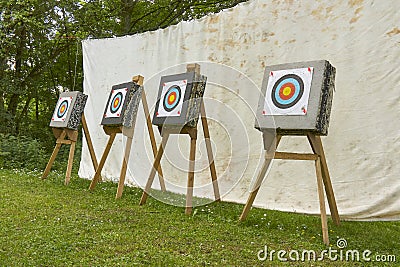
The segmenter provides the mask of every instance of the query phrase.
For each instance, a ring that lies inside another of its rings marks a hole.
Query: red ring
[[[293,83],[287,83],[283,84],[279,90],[279,96],[282,100],[286,100],[290,99],[294,94],[295,92],[295,85],[294,87]],[[288,95],[284,95],[283,92],[284,88],[287,88],[285,87],[289,87],[291,90],[289,94]]]
[[[176,103],[177,96],[176,92],[171,92],[167,97],[167,101],[169,105],[172,105],[175,101]],[[171,103],[170,98],[172,94],[174,97],[174,99]]]

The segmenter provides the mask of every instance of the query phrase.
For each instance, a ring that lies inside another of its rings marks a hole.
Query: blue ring
[[[283,80],[277,85],[277,89],[275,92],[275,97],[278,103],[282,104],[283,105],[287,105],[294,101],[298,96],[300,93],[300,86],[299,82],[296,79],[290,78]],[[290,98],[286,100],[282,99],[279,95],[279,92],[282,86],[287,83],[291,83],[293,84],[295,88],[295,92],[294,95]]]
[[[57,116],[58,118],[62,118],[64,116],[68,109],[68,102],[67,100],[63,100],[60,105],[57,111]],[[66,106],[64,112],[62,113],[60,113],[60,110],[62,106],[66,105],[64,106]]]
[[[113,98],[110,104],[110,112],[112,113],[116,113],[120,108],[120,107],[122,104],[123,97],[121,92],[118,92]],[[120,101],[119,102],[117,107],[115,109],[113,105],[113,104],[118,97]]]

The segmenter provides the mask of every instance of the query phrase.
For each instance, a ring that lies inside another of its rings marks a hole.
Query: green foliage
[[[190,20],[231,7],[245,0],[157,0],[153,1],[137,0],[109,0],[105,1],[95,0],[10,0],[0,0],[0,133],[18,136],[22,135],[39,141],[47,153],[51,152],[54,140],[50,129],[48,125],[60,91],[83,91],[83,74],[81,40],[89,38],[101,38],[133,34],[166,27],[184,20]]]
[[[43,171],[50,157],[51,153],[46,150],[39,141],[28,136],[15,136],[7,134],[0,134],[0,168],[7,169],[19,169]],[[64,171],[66,169],[70,146],[62,145],[56,159],[52,167],[52,170]],[[76,173],[79,165],[81,148],[81,142],[77,142],[75,155],[74,157],[73,172]],[[53,144],[55,139],[52,137]]]
[[[17,137],[9,135],[0,134],[0,168],[17,169],[21,168],[32,169],[44,169],[46,162],[46,155],[44,150],[38,141],[30,137],[20,136],[22,137]]]
[[[40,180],[41,172],[27,172],[0,170],[0,216],[1,220],[0,235],[0,265],[5,266],[282,266],[396,266],[396,263],[374,263],[337,261],[281,262],[276,258],[273,262],[268,260],[261,262],[257,259],[257,253],[267,245],[272,250],[309,250],[322,251],[328,248],[322,243],[320,216],[310,216],[253,208],[246,221],[239,223],[238,218],[244,205],[222,202],[195,208],[191,216],[186,216],[183,208],[167,205],[152,198],[143,206],[138,205],[142,189],[126,187],[122,199],[115,201],[116,184],[108,182],[98,184],[94,192],[87,191],[90,181],[73,176],[69,185],[64,187],[64,173],[52,172],[46,180]],[[357,222],[343,221],[339,227],[329,221],[331,249],[337,249],[336,239],[345,238],[348,244],[347,249],[369,250],[374,254],[397,256],[397,265],[400,257],[400,222]]]

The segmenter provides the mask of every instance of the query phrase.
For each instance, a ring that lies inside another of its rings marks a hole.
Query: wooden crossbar
[[[74,153],[78,136],[78,131],[65,128],[52,128],[54,136],[57,138],[55,147],[51,156],[42,175],[42,179],[46,179],[49,173],[58,153],[60,149],[62,144],[70,145],[70,149],[69,154],[65,179],[65,185],[68,185],[70,181],[72,169]],[[82,113],[82,125],[89,150],[94,169],[96,170],[97,166],[98,166],[96,157],[94,152],[93,145],[91,140],[84,113]]]
[[[340,223],[340,218],[338,212],[331,182],[328,169],[322,144],[320,137],[313,134],[312,132],[306,135],[314,153],[313,154],[307,153],[300,153],[278,152],[273,151],[277,148],[282,136],[278,134],[275,138],[275,146],[272,146],[269,151],[266,151],[264,161],[260,171],[257,177],[253,188],[250,193],[239,220],[242,221],[246,218],[250,210],[264,178],[266,174],[269,165],[272,159],[293,160],[311,160],[315,161],[316,174],[317,178],[317,186],[320,209],[321,221],[323,238],[323,242],[327,245],[329,245],[329,239],[327,219],[325,204],[324,188],[327,197],[333,222],[338,226]]]
[[[266,154],[266,158],[269,159],[278,159],[297,160],[317,160],[318,156],[317,154],[298,153],[280,152],[276,152],[272,155],[270,155]]]

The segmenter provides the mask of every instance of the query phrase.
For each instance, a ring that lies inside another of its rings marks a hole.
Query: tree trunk
[[[123,34],[130,34],[131,29],[131,25],[132,19],[134,12],[134,8],[137,2],[138,1],[127,0],[123,0],[123,10],[121,14],[122,16],[123,30]]]
[[[21,87],[22,69],[22,61],[24,50],[26,49],[25,44],[26,40],[26,29],[24,24],[22,24],[16,31],[16,37],[18,40],[18,46],[16,51],[15,60],[15,69],[14,82],[17,86]],[[8,123],[11,127],[13,120],[15,120],[16,115],[20,97],[20,94],[17,92],[11,95],[9,102],[7,111],[11,116],[9,123]],[[11,128],[11,132],[14,133],[15,131],[16,130]]]
[[[30,103],[32,98],[32,93],[30,93],[27,99],[21,112],[19,116],[15,118],[15,131],[18,135],[20,129],[20,125],[23,118],[28,114],[29,108]]]

